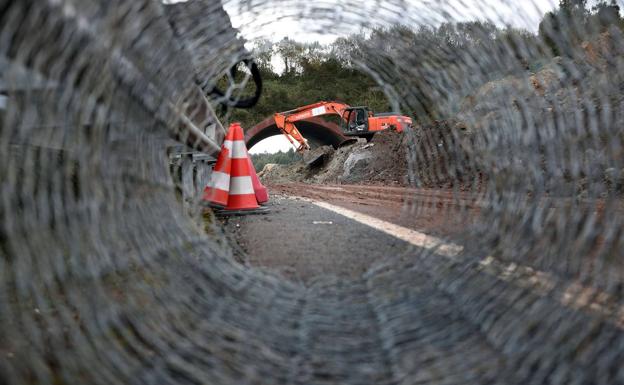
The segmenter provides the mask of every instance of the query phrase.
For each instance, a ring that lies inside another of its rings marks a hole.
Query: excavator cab
[[[345,109],[344,114],[345,118],[344,121],[347,127],[343,126],[343,131],[348,135],[355,135],[368,132],[369,130],[369,111],[368,107],[352,107]]]

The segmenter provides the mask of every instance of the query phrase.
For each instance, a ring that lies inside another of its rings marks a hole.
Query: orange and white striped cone
[[[209,184],[205,187],[202,201],[208,204],[222,207],[227,206],[229,196],[231,173],[231,155],[233,132],[231,126],[224,141],[215,166],[210,178]]]
[[[230,127],[233,136],[231,143],[231,156],[230,185],[228,203],[224,210],[254,210],[259,208],[256,198],[251,174],[246,146],[242,129],[239,123],[233,123]]]
[[[255,193],[256,199],[260,205],[261,204],[268,202],[269,198],[268,191],[266,187],[262,184],[257,174],[252,162],[251,157],[248,156],[248,161],[250,169],[252,180],[253,186]]]

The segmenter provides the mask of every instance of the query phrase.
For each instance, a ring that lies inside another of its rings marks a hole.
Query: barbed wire
[[[558,43],[560,57],[550,51],[561,25],[544,25],[540,37],[505,40],[460,52],[433,44],[416,43],[408,36],[381,32],[364,41],[352,63],[378,81],[395,108],[418,118],[419,125],[409,135],[410,180],[419,187],[444,187],[452,190],[453,205],[433,197],[404,206],[415,214],[440,202],[443,220],[464,225],[451,239],[464,248],[453,258],[418,249],[405,250],[403,262],[391,258],[355,281],[321,279],[308,288],[234,262],[231,249],[218,226],[198,220],[199,207],[183,205],[170,172],[166,148],[176,141],[216,152],[224,131],[204,90],[249,54],[219,2],[194,0],[167,6],[153,0],[0,0],[0,67],[5,106],[0,113],[0,383],[13,384],[315,384],[430,384],[624,383],[624,321],[622,251],[624,37],[615,26],[590,35],[587,26],[572,25],[576,35],[591,38],[575,46]],[[299,20],[314,32],[339,34],[380,25],[436,25],[453,19],[444,2],[423,8],[427,2],[317,3],[266,0],[231,3],[260,35],[278,20]],[[487,1],[474,1],[473,8],[500,25],[503,11]],[[546,61],[540,68],[527,70],[527,58],[539,57]],[[504,2],[518,19],[530,18],[509,2]],[[440,116],[454,116],[453,124],[439,122]],[[201,190],[205,171],[193,187]]]

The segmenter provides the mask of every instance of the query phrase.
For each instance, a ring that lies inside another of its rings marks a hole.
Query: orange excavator
[[[345,135],[363,137],[369,139],[377,132],[389,129],[393,129],[401,133],[405,128],[412,126],[412,121],[409,117],[393,113],[387,113],[375,114],[366,106],[352,107],[344,103],[332,101],[330,102],[322,101],[316,103],[296,108],[288,111],[276,113],[274,117],[277,126],[292,144],[297,147],[297,152],[303,152],[310,149],[307,141],[295,126],[295,122],[313,117],[325,115],[338,115],[341,119],[341,126],[342,130]]]

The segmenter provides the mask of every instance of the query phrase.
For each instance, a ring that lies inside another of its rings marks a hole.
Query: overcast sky
[[[233,25],[241,30],[246,38],[266,37],[276,41],[286,36],[301,41],[319,41],[323,43],[331,42],[338,36],[358,32],[364,27],[401,23],[412,26],[427,25],[435,26],[447,21],[489,20],[501,27],[510,26],[536,32],[540,21],[545,13],[557,7],[559,0],[327,0],[280,0],[276,1],[254,0],[223,0],[224,7],[231,16]],[[600,0],[587,0],[590,7],[596,4]],[[624,9],[624,0],[617,0],[618,4]]]
[[[264,37],[276,41],[286,36],[301,41],[318,41],[328,44],[338,36],[356,32],[374,26],[400,23],[413,26],[424,25],[437,25],[446,21],[490,20],[500,26],[509,25],[537,32],[538,24],[544,14],[556,6],[556,0],[515,0],[511,1],[491,0],[399,0],[389,1],[317,0],[310,2],[295,0],[268,2],[229,0],[223,4],[231,17],[234,27],[239,28],[244,36],[249,39]]]

